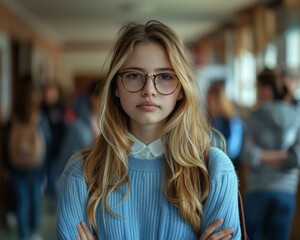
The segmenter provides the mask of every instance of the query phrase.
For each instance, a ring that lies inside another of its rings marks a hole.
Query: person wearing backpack
[[[42,92],[41,111],[48,121],[51,132],[51,141],[48,146],[47,151],[47,161],[45,164],[45,173],[47,181],[45,189],[45,193],[50,205],[50,211],[55,209],[57,200],[58,184],[58,167],[59,163],[58,158],[58,154],[60,151],[67,127],[67,125],[65,122],[64,115],[65,109],[62,98],[63,91],[61,87],[58,82],[50,81],[43,84],[42,88]]]
[[[42,195],[42,185],[44,174],[44,167],[48,138],[50,137],[49,130],[47,126],[46,118],[41,114],[38,95],[35,92],[32,85],[30,76],[24,76],[18,84],[16,91],[16,95],[13,107],[13,112],[6,131],[6,135],[5,148],[7,160],[13,181],[14,188],[16,196],[16,210],[18,230],[19,239],[24,240],[30,239],[35,240],[43,239],[40,234]]]

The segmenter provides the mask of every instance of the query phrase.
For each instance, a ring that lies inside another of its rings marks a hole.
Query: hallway
[[[44,199],[42,220],[42,236],[44,240],[52,240],[56,239],[55,236],[55,218],[56,210],[50,208],[50,205],[47,199]],[[16,240],[18,239],[17,232],[17,227],[16,218],[14,214],[10,213],[8,217],[8,229],[4,230],[0,228],[0,239],[3,240]]]

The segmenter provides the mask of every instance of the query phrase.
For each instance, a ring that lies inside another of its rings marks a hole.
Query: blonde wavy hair
[[[119,100],[115,95],[117,72],[132,52],[135,44],[142,42],[147,43],[153,42],[158,43],[165,48],[171,64],[180,81],[182,87],[183,97],[176,105],[161,134],[161,139],[164,145],[165,163],[165,183],[164,194],[168,201],[178,208],[183,219],[192,225],[195,233],[199,235],[204,202],[207,198],[209,189],[209,177],[207,169],[207,156],[211,137],[210,130],[204,113],[201,112],[199,101],[199,94],[196,88],[196,78],[191,58],[182,40],[167,26],[157,21],[152,20],[143,25],[131,23],[122,27],[119,33],[119,37],[113,49],[110,63],[101,94],[101,103],[99,121],[100,134],[95,141],[92,146],[82,151],[84,159],[84,172],[89,194],[87,209],[88,217],[96,230],[96,211],[100,202],[104,210],[115,217],[119,217],[108,204],[108,198],[113,191],[120,191],[120,186],[124,184],[128,185],[127,192],[123,196],[123,202],[130,191],[130,180],[128,176],[128,157],[133,143],[129,136],[129,118],[122,108]]]

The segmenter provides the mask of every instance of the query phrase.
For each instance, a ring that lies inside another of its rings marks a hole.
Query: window
[[[285,36],[286,46],[286,64],[288,68],[296,68],[300,67],[300,30],[299,28],[295,28],[286,32]]]
[[[278,54],[276,46],[273,44],[269,44],[266,48],[264,58],[264,66],[268,67],[268,68],[272,69],[276,68],[277,64],[277,58]]]
[[[255,58],[251,52],[247,51],[245,51],[240,57],[236,59],[235,64],[235,80],[236,86],[234,94],[236,102],[240,105],[242,106],[249,107],[253,105],[255,103],[256,99],[256,90],[255,86],[256,76],[256,63]]]

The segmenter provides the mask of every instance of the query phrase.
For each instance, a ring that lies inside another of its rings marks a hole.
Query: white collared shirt
[[[163,145],[160,138],[154,141],[147,145],[142,142],[132,135],[130,133],[130,136],[133,140],[134,142],[131,148],[131,152],[130,155],[132,155],[134,157],[144,159],[152,159],[162,155],[163,153]]]

